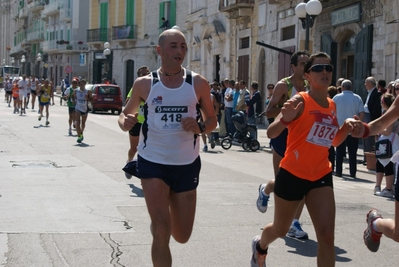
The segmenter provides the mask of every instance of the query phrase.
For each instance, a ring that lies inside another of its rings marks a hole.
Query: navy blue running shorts
[[[289,201],[293,201],[302,200],[304,196],[306,196],[310,190],[326,186],[330,186],[333,187],[332,172],[329,173],[323,177],[316,181],[311,181],[300,178],[295,176],[286,170],[282,168],[280,168],[277,174],[275,181],[274,193],[279,197],[285,200]]]
[[[282,133],[278,136],[277,137],[270,140],[270,143],[273,149],[276,153],[282,157],[284,157],[284,154],[286,150],[286,145],[288,134],[288,128],[284,129]]]
[[[185,165],[167,165],[151,162],[145,159],[138,155],[137,164],[137,175],[140,179],[157,178],[161,179],[170,187],[173,192],[178,193],[189,191],[196,189],[198,185],[199,181],[199,175],[201,167],[201,161],[199,156],[195,159],[193,163]]]

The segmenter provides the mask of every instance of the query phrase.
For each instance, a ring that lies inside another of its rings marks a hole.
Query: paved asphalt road
[[[76,136],[67,136],[67,106],[50,106],[50,123],[48,127],[37,120],[37,113],[30,110],[23,116],[14,114],[1,99],[0,109],[0,266],[13,267],[62,267],[151,266],[150,253],[151,235],[149,229],[149,220],[139,180],[135,179],[127,180],[121,170],[126,160],[128,136],[117,127],[117,115],[107,114],[89,114],[83,144],[76,143]],[[193,235],[187,244],[181,245],[172,240],[171,247],[175,266],[206,267],[249,266],[252,237],[261,233],[261,228],[273,219],[273,199],[266,214],[262,214],[257,211],[255,204],[259,184],[268,181],[273,175],[271,155],[264,129],[259,131],[259,138],[262,148],[256,152],[245,152],[237,145],[228,150],[217,147],[207,153],[201,152],[202,172],[198,194],[198,203]],[[366,214],[371,207],[378,207],[384,217],[393,217],[394,205],[393,200],[372,196],[374,177],[363,166],[359,165],[358,178],[334,178],[337,211],[336,226],[336,266],[398,266],[398,244],[383,237],[379,252],[373,254],[367,250],[362,239],[365,223]],[[316,255],[317,243],[310,218],[306,208],[300,220],[311,238],[305,242],[283,237],[270,245],[267,266],[316,266]]]

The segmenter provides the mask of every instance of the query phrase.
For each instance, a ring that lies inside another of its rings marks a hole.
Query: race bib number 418
[[[338,128],[337,126],[333,124],[334,119],[333,117],[326,114],[315,114],[316,119],[307,137],[307,142],[312,143],[316,145],[328,147],[330,147],[334,139],[337,132],[338,132]]]
[[[188,115],[188,107],[186,106],[157,106],[155,109],[155,115],[154,120],[156,128],[161,129],[181,129],[181,119],[187,117]]]

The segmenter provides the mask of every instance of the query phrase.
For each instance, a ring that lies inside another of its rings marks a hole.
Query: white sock
[[[266,191],[262,191],[263,196],[269,197],[269,195],[264,192]]]
[[[372,226],[373,230],[379,233],[381,232],[381,230],[380,232],[377,226],[377,221],[381,219],[382,218],[379,218],[377,219],[372,222]]]

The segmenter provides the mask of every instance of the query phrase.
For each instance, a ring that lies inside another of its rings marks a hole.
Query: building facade
[[[252,81],[258,81],[262,97],[266,99],[266,84],[271,83],[275,84],[282,78],[291,74],[289,59],[292,52],[305,48],[306,33],[295,13],[295,7],[302,1],[296,0],[165,0],[146,1],[142,0],[91,0],[87,1],[69,0],[2,0],[2,8],[8,2],[12,24],[7,28],[7,19],[0,19],[2,36],[11,36],[2,39],[0,53],[7,62],[14,56],[16,66],[20,65],[22,54],[27,59],[24,68],[27,74],[37,74],[57,80],[69,71],[70,76],[85,76],[92,83],[102,82],[102,78],[115,79],[126,95],[132,86],[138,68],[144,64],[154,71],[160,64],[155,48],[157,44],[163,17],[169,22],[169,27],[177,25],[187,38],[188,50],[184,66],[196,71],[210,81],[226,79],[244,80],[248,85]],[[351,79],[354,84],[354,91],[365,98],[366,93],[363,86],[364,79],[369,76],[390,81],[398,78],[399,60],[398,56],[399,16],[395,12],[399,7],[399,2],[394,0],[369,0],[357,1],[321,0],[322,9],[309,33],[308,43],[310,52],[323,51],[330,55],[334,63],[334,80],[340,77]],[[106,41],[110,46],[111,53],[107,57],[103,52]],[[42,53],[42,61],[37,61],[37,53]]]
[[[75,76],[87,77],[87,68],[84,61],[88,48],[87,44],[85,40],[88,23],[87,15],[81,11],[89,9],[87,1],[71,0],[12,0],[11,20],[12,18],[11,33],[12,42],[10,56],[14,58],[17,65],[21,67],[23,73],[29,76],[34,75],[41,78],[46,78],[52,81],[56,85],[60,84],[61,77],[67,77],[70,79]],[[25,62],[21,59],[24,58]]]

